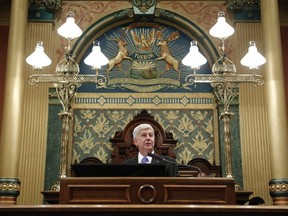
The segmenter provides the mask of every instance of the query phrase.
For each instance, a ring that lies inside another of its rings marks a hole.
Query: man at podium
[[[124,162],[124,164],[165,164],[166,168],[166,175],[169,176],[178,176],[178,168],[177,164],[174,159],[170,157],[157,154],[154,150],[155,140],[155,133],[153,127],[149,124],[141,124],[134,128],[132,135],[133,135],[133,141],[135,145],[138,149],[139,151],[137,155],[131,158]]]

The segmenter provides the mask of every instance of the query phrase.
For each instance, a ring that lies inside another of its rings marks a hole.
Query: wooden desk
[[[59,191],[52,190],[49,190],[41,192],[43,194],[44,198],[45,201],[49,204],[59,204]],[[235,191],[236,195],[236,204],[241,205],[243,205],[249,201],[249,196],[254,192],[244,191]]]
[[[236,203],[235,188],[234,180],[227,178],[212,178],[175,177],[88,177],[68,177],[60,180],[60,186],[59,203],[62,204],[202,204],[225,205],[233,205]]]

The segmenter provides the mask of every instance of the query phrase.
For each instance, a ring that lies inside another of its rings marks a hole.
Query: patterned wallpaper
[[[205,158],[212,164],[215,160],[215,143],[213,111],[212,109],[168,109],[164,110],[149,110],[149,111],[156,121],[159,122],[166,132],[171,132],[173,136],[178,142],[174,150],[176,157],[177,163],[187,163],[194,158]],[[141,110],[110,109],[109,110],[97,109],[75,109],[74,114],[73,152],[73,161],[80,161],[86,157],[96,157],[105,163],[111,162],[111,155],[113,148],[108,139],[113,137],[116,131],[122,131],[124,128]]]

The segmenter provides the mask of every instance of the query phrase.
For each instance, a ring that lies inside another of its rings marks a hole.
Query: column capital
[[[237,21],[259,21],[261,20],[260,5],[260,1],[258,0],[228,0],[228,6],[227,6],[234,14],[234,20]]]
[[[54,13],[56,13],[62,6],[62,0],[29,0],[29,5],[28,20],[31,21],[53,21]]]

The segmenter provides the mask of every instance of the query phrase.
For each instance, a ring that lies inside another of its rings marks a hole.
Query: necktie
[[[145,164],[150,161],[148,159],[147,157],[143,157],[141,161],[141,164]]]

